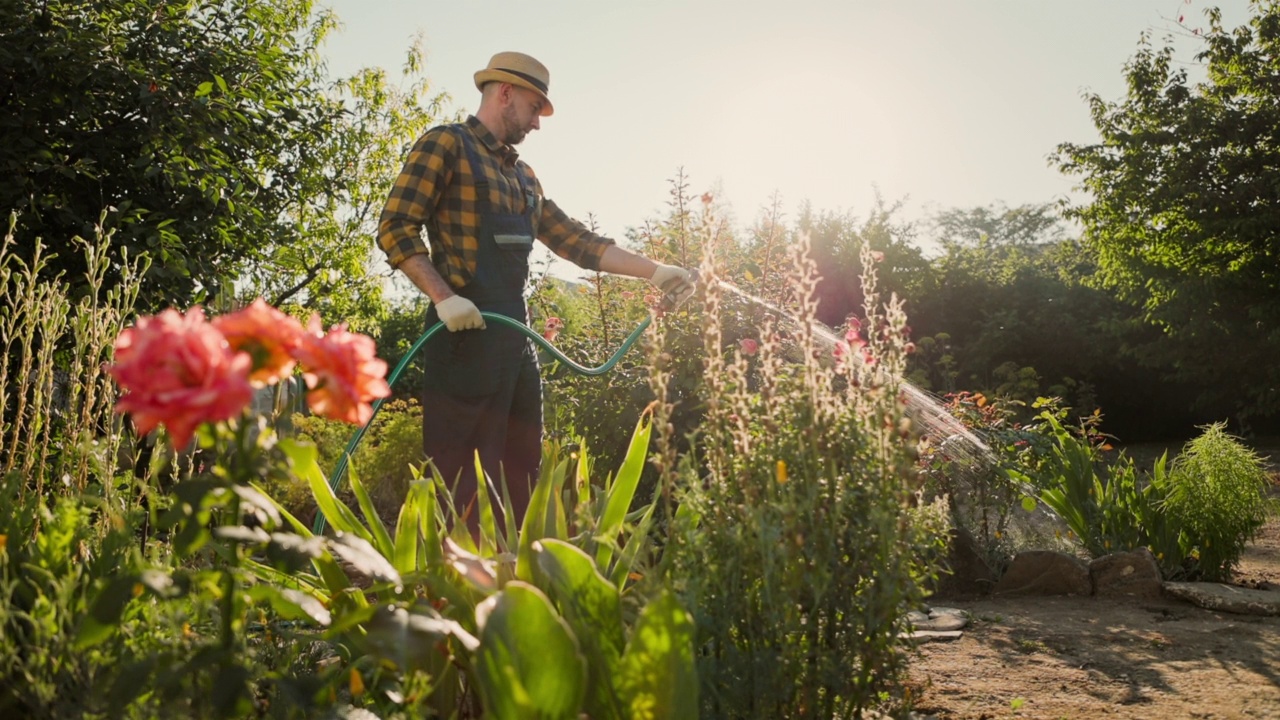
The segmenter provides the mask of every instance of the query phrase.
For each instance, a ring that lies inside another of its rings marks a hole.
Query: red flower
[[[389,396],[390,390],[384,378],[387,367],[385,361],[375,357],[375,344],[368,336],[347,331],[345,325],[335,326],[322,336],[319,316],[313,316],[293,355],[305,366],[304,378],[309,389],[307,396],[309,406],[317,415],[354,424],[366,424],[372,416],[372,401]]]
[[[242,310],[212,319],[212,325],[222,332],[233,350],[246,352],[252,358],[252,371],[248,379],[254,386],[259,387],[272,384],[290,375],[296,363],[292,353],[301,341],[304,331],[300,322],[272,307],[260,298]]]
[[[234,352],[220,332],[205,320],[202,308],[194,307],[183,316],[170,308],[153,317],[140,317],[133,327],[124,330],[115,342],[113,363],[107,370],[124,392],[114,408],[120,413],[129,413],[138,432],[143,435],[164,424],[175,447],[185,447],[201,423],[225,420],[240,414],[251,400],[252,392],[247,376],[251,361],[248,355]]]
[[[744,355],[751,356],[755,355],[759,349],[759,344],[756,340],[749,338],[742,338],[739,342],[741,351]]]
[[[544,329],[542,336],[549,342],[554,342],[560,331],[564,326],[563,322],[560,318],[552,316],[547,318],[544,324]]]

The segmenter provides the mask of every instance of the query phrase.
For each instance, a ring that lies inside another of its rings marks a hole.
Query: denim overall
[[[487,323],[487,329],[437,333],[424,347],[423,438],[425,451],[453,489],[455,508],[461,513],[474,500],[478,484],[474,470],[474,454],[479,449],[483,471],[493,480],[495,512],[502,497],[498,482],[504,476],[519,524],[527,507],[531,484],[537,477],[541,454],[542,409],[540,376],[533,342],[517,331],[497,323]],[[455,293],[472,301],[482,311],[495,312],[528,324],[524,293],[540,200],[517,163],[513,171],[524,201],[523,213],[499,213],[493,198],[502,191],[483,179],[476,181],[477,209],[480,216],[477,265],[473,278]],[[473,132],[463,124],[456,127],[475,177],[482,178]],[[427,312],[427,328],[440,321],[434,304]],[[467,523],[475,530],[479,508],[472,507]]]

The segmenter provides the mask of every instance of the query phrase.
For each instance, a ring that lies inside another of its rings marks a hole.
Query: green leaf
[[[517,555],[516,577],[527,582],[532,582],[534,578],[532,546],[535,542],[548,536],[554,527],[553,520],[548,517],[555,484],[553,478],[557,473],[563,475],[567,470],[567,460],[555,464],[544,463],[541,470],[540,477],[533,490],[528,508],[520,532]]]
[[[623,522],[633,500],[647,456],[652,426],[650,413],[644,413],[638,422],[621,468],[608,490],[606,504],[596,532],[603,540],[597,552],[596,565],[608,569],[613,551],[611,540],[616,537],[622,528]]]
[[[340,533],[328,543],[331,551],[347,562],[357,571],[378,581],[398,586],[402,584],[402,579],[395,567],[366,540],[358,536],[344,533]]]
[[[594,718],[621,717],[621,708],[611,685],[625,644],[619,590],[599,573],[591,557],[579,548],[560,540],[545,539],[532,546],[537,560],[536,567],[537,585],[546,592],[574,632],[588,661],[587,714]]]
[[[1037,506],[1035,498],[1028,496],[1023,496],[1021,503],[1023,509],[1027,512],[1034,512]]]
[[[360,480],[353,464],[349,464],[347,470],[348,483],[356,497],[359,506],[372,533],[372,541],[378,551],[385,557],[394,557],[394,545],[385,525],[380,516],[364,483]]]
[[[546,596],[536,588],[520,581],[512,581],[500,592],[481,603],[476,610],[477,625],[480,629],[480,644],[474,656],[475,676],[487,716],[498,720],[547,719],[577,720],[581,710],[586,688],[586,665],[571,631],[563,619],[558,616]]]
[[[691,617],[670,591],[664,591],[659,597],[644,608],[635,627],[620,665],[617,683],[629,717],[669,718],[673,720],[698,718],[698,684],[694,654],[695,628]]]
[[[588,631],[607,640],[609,645],[620,653],[624,644],[620,591],[600,573],[590,556],[578,548],[564,541],[548,538],[534,544],[537,586],[546,592],[580,638]]]
[[[139,580],[139,576],[131,574],[114,578],[94,598],[88,612],[82,619],[77,631],[73,647],[80,651],[96,645],[110,637],[119,625],[125,608],[132,599],[143,592],[145,586]]]
[[[228,87],[225,81],[222,76],[214,74],[214,80],[220,90],[224,94],[228,92]]]
[[[454,637],[466,651],[473,652],[479,645],[479,641],[456,622],[442,617],[433,610],[425,609],[410,611],[394,606],[383,606],[376,609],[371,619],[363,625],[367,647],[378,657],[392,662],[404,673],[423,671],[438,673],[443,658],[438,648],[441,641]]]
[[[213,83],[209,81],[206,81],[199,84],[195,93],[195,97],[198,98],[204,97],[212,93]]]
[[[332,619],[330,611],[314,596],[297,590],[276,587],[265,583],[259,583],[251,587],[247,593],[256,601],[269,603],[276,612],[285,619],[294,620],[306,619],[314,622],[321,626],[328,626]]]
[[[338,499],[324,477],[318,463],[318,453],[314,445],[284,438],[277,444],[292,462],[294,471],[308,483],[319,508],[330,525],[336,530],[357,535],[371,543],[372,537],[360,523],[352,511]]]
[[[423,491],[422,483],[414,483],[409,488],[397,519],[393,556],[393,564],[400,573],[405,574],[418,570],[418,552],[419,497]]]
[[[476,506],[471,510],[479,513],[480,544],[478,548],[481,554],[492,555],[498,553],[498,546],[495,516],[493,512],[490,492],[493,484],[491,480],[482,467],[478,449],[474,457],[475,475],[477,479]]]
[[[422,485],[422,508],[419,514],[419,522],[423,545],[421,559],[422,566],[429,569],[441,569],[444,563],[442,537],[440,531],[440,520],[437,508],[437,493],[444,485],[438,472],[432,465],[432,475],[430,479],[416,481],[414,485]]]

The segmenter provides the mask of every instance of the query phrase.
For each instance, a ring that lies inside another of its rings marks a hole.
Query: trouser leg
[[[440,472],[450,490],[454,509],[465,521],[473,537],[478,537],[479,523],[479,507],[476,499],[480,482],[475,471],[475,455],[479,452],[482,469],[492,477],[497,477],[506,441],[506,419],[511,387],[509,383],[495,394],[475,397],[455,397],[433,389],[425,390],[423,397],[423,445],[425,453]],[[490,498],[495,506],[499,504],[500,498],[491,493]]]
[[[520,528],[528,508],[533,484],[538,480],[542,445],[542,392],[540,375],[536,361],[532,360],[523,364],[515,380],[511,404],[506,426],[506,445],[503,457],[503,469],[514,512],[515,527]]]

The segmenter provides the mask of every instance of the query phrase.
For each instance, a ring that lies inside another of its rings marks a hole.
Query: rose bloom
[[[739,342],[741,351],[744,355],[751,356],[756,354],[759,348],[759,344],[756,340],[749,338],[742,338]]]
[[[309,390],[307,398],[310,409],[321,416],[354,424],[366,424],[372,416],[372,401],[389,396],[390,390],[385,378],[387,367],[386,362],[375,357],[375,343],[367,336],[347,331],[344,325],[334,326],[327,334],[323,334],[319,317],[314,315],[293,354],[305,369],[304,378]]]
[[[175,447],[186,447],[200,423],[222,421],[240,414],[251,400],[252,392],[248,377],[251,361],[247,354],[234,352],[220,332],[206,321],[202,309],[195,306],[184,315],[170,309],[152,317],[140,317],[133,327],[124,330],[115,341],[114,360],[107,370],[124,392],[116,404],[116,412],[130,414],[138,432],[145,435],[160,425],[165,426]]]
[[[563,321],[557,317],[548,317],[544,324],[544,329],[542,336],[549,342],[554,342],[560,331],[564,326]]]
[[[282,379],[289,377],[296,363],[292,353],[301,341],[304,330],[299,321],[272,307],[259,298],[242,310],[212,319],[212,325],[223,333],[232,350],[246,352],[252,360],[252,370],[249,377],[250,383],[256,387],[273,384]]]

